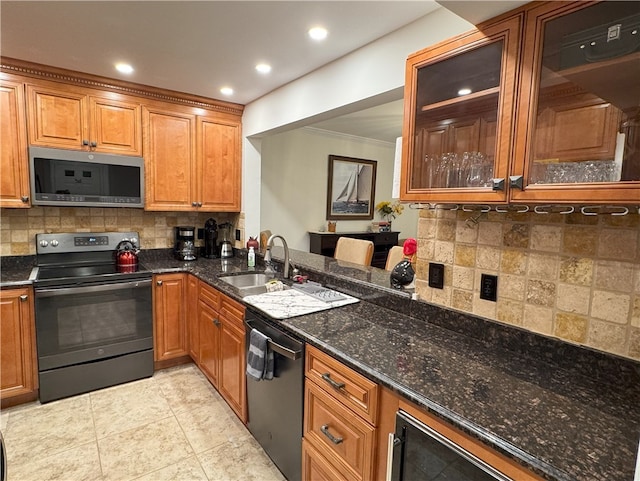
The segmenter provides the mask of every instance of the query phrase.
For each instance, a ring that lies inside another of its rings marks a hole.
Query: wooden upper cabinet
[[[94,91],[71,86],[43,84],[27,85],[27,100],[29,135],[29,144],[35,145],[138,156],[142,155],[141,105],[133,99],[119,94]]]
[[[177,107],[173,109],[166,107],[144,106],[143,117],[145,128],[146,209],[167,211],[178,210],[228,211],[240,212],[241,172],[240,121],[223,117],[194,115],[188,110]]]
[[[515,91],[518,68],[519,43],[522,14],[495,23],[435,45],[410,56],[407,61],[405,91],[405,106],[403,158],[401,182],[401,199],[405,201],[504,203],[508,197],[505,182],[508,172],[515,106]]]
[[[145,166],[145,210],[151,210],[170,211],[175,210],[191,210],[196,207],[195,202],[195,151],[194,147],[195,131],[195,116],[190,114],[163,108],[150,107],[144,106],[143,111],[143,123],[146,129],[144,134]]]
[[[142,156],[142,138],[141,105],[136,102],[97,97],[90,97],[92,128],[92,141],[98,143],[94,150],[136,156]]]
[[[197,130],[198,188],[200,201],[204,210],[226,211],[239,212],[241,205],[241,129],[239,121],[219,119],[199,116],[197,120]]]
[[[478,26],[477,30],[458,36],[412,55],[407,59],[401,200],[435,203],[497,203],[637,204],[640,194],[640,52],[638,41],[640,2],[531,2],[521,8]]]
[[[639,2],[551,2],[537,5],[527,10],[524,34],[523,65],[514,155],[513,176],[522,179],[522,188],[512,188],[511,199],[518,202],[609,203],[614,204],[637,203],[640,198],[640,57],[638,38],[640,7]]]
[[[24,101],[24,86],[22,82],[11,80],[8,75],[7,78],[0,78],[0,207],[30,207],[29,190],[27,147],[26,125]]]

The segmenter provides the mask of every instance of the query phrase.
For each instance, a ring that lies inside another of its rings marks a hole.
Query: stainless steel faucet
[[[273,242],[276,238],[280,239],[283,245],[284,249],[284,262],[283,277],[288,279],[289,275],[290,260],[289,257],[289,249],[286,240],[280,235],[272,234],[268,239],[266,245],[266,251],[264,256],[264,260],[266,267],[265,272],[274,272],[274,271],[271,265],[272,260],[271,253],[271,249],[273,246]]]

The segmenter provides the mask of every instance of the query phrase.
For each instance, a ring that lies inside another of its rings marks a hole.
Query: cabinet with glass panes
[[[527,11],[525,26],[516,139],[513,157],[511,199],[515,202],[530,202],[640,204],[640,1],[607,1],[603,2],[553,2],[537,5]]]
[[[402,200],[438,203],[585,203],[638,204],[640,196],[640,2],[608,2],[536,2],[482,25],[478,29],[428,48],[409,57],[406,72],[404,141],[401,196]]]

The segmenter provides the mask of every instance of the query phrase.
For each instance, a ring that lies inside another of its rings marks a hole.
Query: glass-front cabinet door
[[[507,181],[514,116],[514,103],[519,53],[520,15],[508,19],[448,40],[410,56],[407,62],[405,93],[405,116],[403,136],[403,161],[401,183],[401,199],[407,201],[424,201],[434,203],[462,203],[467,202],[502,203],[506,201],[508,185]]]
[[[515,202],[533,202],[548,201],[570,203],[610,202],[611,203],[640,203],[640,1],[607,1],[602,3],[586,2],[553,2],[535,7],[526,13],[516,139],[511,176],[511,200]]]

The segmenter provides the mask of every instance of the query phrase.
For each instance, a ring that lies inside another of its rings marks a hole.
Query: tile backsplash
[[[423,210],[418,221],[418,258],[416,266],[416,292],[421,300],[456,309],[610,353],[640,360],[640,218],[639,214],[586,216],[581,214],[489,213],[480,214],[460,211]],[[499,276],[497,302],[479,299],[480,278],[483,273]],[[445,289],[428,287],[428,262],[445,264]]]
[[[218,223],[232,222],[235,228],[241,230],[241,239],[244,239],[244,215],[233,213],[167,212],[149,212],[141,209],[119,208],[98,208],[34,207],[27,209],[0,209],[0,256],[35,255],[35,233],[78,232],[134,231],[139,233],[142,249],[173,248],[174,238],[174,227],[180,225],[194,226],[201,229],[208,218],[213,217]],[[245,246],[242,240],[236,242],[236,247]],[[195,245],[202,245],[202,241],[197,241]]]

